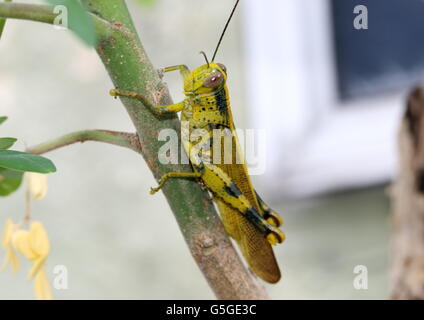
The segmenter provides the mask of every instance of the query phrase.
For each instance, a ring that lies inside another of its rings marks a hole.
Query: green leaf
[[[49,173],[57,171],[54,165],[49,159],[40,156],[27,153],[23,152],[8,150],[0,150],[0,167],[21,171],[26,171],[42,173]]]
[[[0,124],[1,124],[7,120],[9,118],[5,116],[1,116],[0,119]]]
[[[67,20],[68,28],[74,32],[83,42],[90,46],[96,46],[96,37],[94,25],[89,15],[86,7],[78,1],[74,0],[44,0],[51,4],[56,6],[58,5],[65,6],[67,10]],[[61,10],[60,11],[58,7],[58,15],[65,15],[66,11]],[[64,21],[62,19],[62,24]]]
[[[18,140],[15,138],[11,138],[8,137],[4,138],[0,138],[0,150],[3,150],[8,149]]]
[[[23,172],[1,168],[0,169],[0,196],[6,196],[17,190],[21,184],[23,176]]]

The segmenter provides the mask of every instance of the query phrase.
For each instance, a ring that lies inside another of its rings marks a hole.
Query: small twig
[[[6,21],[6,19],[1,19],[0,17],[0,39],[2,35],[2,34]],[[6,2],[10,2],[13,0],[3,0]]]
[[[131,149],[141,154],[141,148],[137,134],[133,133],[120,132],[104,130],[85,130],[83,131],[73,132],[47,142],[29,148],[25,151],[35,154],[42,154],[77,142],[94,141],[107,143]]]
[[[25,181],[25,210],[24,221],[29,221],[31,216],[31,192],[28,183],[28,176],[26,176],[24,177]]]
[[[47,5],[26,4],[18,3],[0,3],[0,17],[5,18],[19,19],[24,20],[28,20],[42,22],[52,24],[57,14],[55,14],[53,10],[53,6]]]

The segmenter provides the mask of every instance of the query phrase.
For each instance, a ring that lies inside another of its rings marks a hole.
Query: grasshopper
[[[183,146],[189,157],[194,172],[170,172],[161,177],[158,187],[151,189],[151,194],[159,191],[169,178],[186,178],[198,179],[211,192],[220,212],[226,232],[236,241],[251,270],[264,281],[275,283],[280,279],[280,271],[271,246],[284,241],[285,235],[278,227],[282,224],[282,220],[278,214],[267,206],[253,188],[245,163],[236,160],[241,158],[241,151],[235,128],[231,111],[228,89],[226,84],[227,76],[226,67],[222,64],[213,62],[222,39],[239,1],[238,0],[234,7],[222,33],[210,63],[203,52],[206,63],[190,72],[186,65],[180,65],[164,68],[162,72],[179,71],[184,81],[185,100],[175,104],[157,106],[143,95],[133,92],[124,92],[117,89],[111,89],[110,94],[115,97],[124,97],[138,99],[155,114],[159,115],[181,112],[181,122],[189,124],[181,127],[181,138]],[[229,156],[220,152],[218,164],[213,155],[222,150],[222,142],[229,134],[232,143],[230,163],[223,158]],[[196,130],[203,130],[206,134],[206,139],[202,138],[201,142],[195,144],[190,133]],[[209,160],[214,158],[213,163]]]

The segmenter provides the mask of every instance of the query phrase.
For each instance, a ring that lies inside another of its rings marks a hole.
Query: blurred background
[[[242,0],[215,61],[226,64],[233,112],[238,128],[266,130],[266,165],[264,173],[253,177],[254,183],[264,199],[285,218],[286,243],[274,248],[284,276],[277,285],[266,285],[273,299],[385,299],[389,293],[389,257],[390,209],[386,189],[396,173],[396,137],[407,91],[423,78],[422,43],[416,40],[424,30],[422,19],[424,4],[418,0],[342,1],[332,0]],[[162,194],[150,196],[148,190],[156,183],[140,156],[128,150],[107,145],[87,142],[52,152],[47,156],[57,164],[58,172],[49,176],[49,193],[45,199],[32,205],[33,218],[44,222],[50,236],[52,251],[48,261],[49,278],[53,279],[53,267],[64,264],[68,271],[68,289],[53,291],[56,299],[209,299],[214,297],[190,255],[170,210]],[[70,32],[38,23],[8,20],[0,44],[0,114],[9,116],[9,120],[1,126],[1,136],[19,137],[19,149],[80,129],[106,129],[128,131],[135,130],[122,105],[107,94],[112,84],[94,50],[87,47]],[[234,1],[224,0],[156,0],[147,5],[145,1],[127,0],[128,5],[146,51],[157,68],[183,63],[192,68],[204,63],[198,52],[202,49],[211,56]],[[0,272],[0,299],[33,299],[33,292],[24,268],[18,273]],[[0,224],[10,217],[16,222],[22,218],[24,209],[23,189],[0,201]],[[368,290],[355,290],[353,268],[361,264],[368,268]],[[368,30],[354,29],[354,6],[364,4],[368,9]],[[182,82],[177,72],[165,76],[175,102],[182,99]]]

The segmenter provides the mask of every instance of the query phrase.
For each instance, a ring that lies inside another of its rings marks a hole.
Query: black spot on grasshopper
[[[230,195],[237,198],[242,194],[238,187],[233,183],[229,186],[225,186],[224,189],[224,191]]]
[[[260,231],[266,234],[269,233],[269,230],[264,222],[264,220],[257,210],[252,207],[251,208],[247,208],[244,214],[248,220],[252,222]]]
[[[214,95],[219,112],[223,113],[226,112],[227,112],[227,103],[226,94],[225,90],[220,90],[216,92],[215,91]]]

